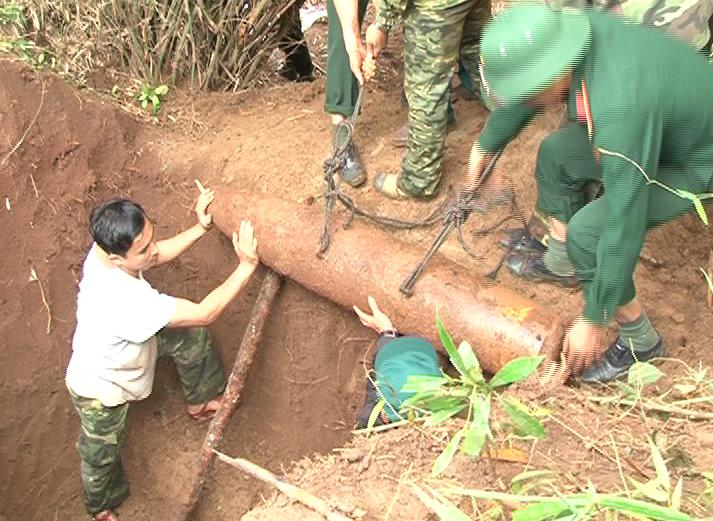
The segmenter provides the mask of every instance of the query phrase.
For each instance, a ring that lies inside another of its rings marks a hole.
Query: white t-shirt
[[[82,280],[79,285],[77,312],[77,325],[72,344],[73,349],[66,376],[66,384],[76,395],[100,400],[105,406],[117,406],[127,401],[144,399],[151,393],[157,356],[156,333],[168,324],[176,309],[176,298],[155,291],[141,275],[137,279],[117,267],[106,267],[98,257],[95,243],[84,261]]]

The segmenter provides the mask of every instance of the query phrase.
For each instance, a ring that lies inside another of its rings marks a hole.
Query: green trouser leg
[[[352,73],[349,60],[344,43],[341,25],[334,5],[333,0],[327,0],[328,26],[328,48],[325,111],[330,114],[340,114],[346,116],[351,116],[354,110],[358,95],[358,82]],[[363,20],[368,0],[358,0],[358,14],[360,27]]]
[[[453,6],[439,7],[417,3],[408,9],[405,16],[404,41],[404,54],[405,58],[404,81],[409,107],[409,135],[407,152],[402,164],[402,174],[399,179],[399,187],[408,194],[415,197],[431,197],[436,193],[441,177],[443,154],[447,122],[447,110],[452,74],[459,55],[472,78],[477,73],[479,30],[489,12],[482,0],[465,0]]]
[[[129,487],[120,458],[120,448],[125,430],[129,406],[128,402],[114,407],[106,407],[98,400],[81,397],[70,391],[70,395],[81,421],[81,430],[77,445],[81,460],[81,471],[85,500],[85,506],[88,513],[95,514],[104,510],[117,508],[129,496]]]
[[[597,246],[607,221],[607,200],[606,187],[603,196],[588,203],[587,189],[591,181],[601,181],[602,170],[594,158],[593,147],[587,136],[586,129],[583,125],[573,123],[562,128],[544,140],[538,153],[536,171],[538,194],[538,206],[544,213],[568,224],[567,235],[567,253],[575,268],[576,275],[583,287],[585,300],[589,298],[592,282],[597,270]],[[647,229],[661,225],[694,210],[693,203],[658,187],[651,186],[647,211]],[[662,183],[695,193],[699,193],[712,190],[705,176],[700,176],[700,186],[685,186],[687,177],[677,170],[661,167],[656,178]],[[619,305],[628,304],[636,295],[633,277],[624,289]]]
[[[226,382],[221,362],[212,344],[210,336],[206,328],[165,328],[157,334],[158,352],[159,357],[170,356],[174,361],[184,392],[186,403],[190,405],[202,404],[216,397],[223,392]]]

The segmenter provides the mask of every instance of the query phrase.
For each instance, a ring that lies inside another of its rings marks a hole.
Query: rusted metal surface
[[[316,257],[322,221],[320,207],[303,205],[272,196],[245,192],[229,188],[220,188],[210,209],[216,224],[227,236],[239,228],[240,220],[249,219],[253,223],[262,262],[314,292],[347,308],[356,305],[365,306],[368,295],[372,295],[401,331],[419,334],[436,341],[435,313],[439,309],[442,320],[457,342],[467,340],[472,344],[484,369],[493,373],[515,357],[558,352],[565,328],[556,316],[540,307],[537,303],[503,287],[495,286],[486,287],[475,274],[438,254],[421,277],[412,297],[407,298],[400,293],[398,285],[422,256],[422,248],[397,240],[386,232],[357,221],[348,229],[341,228],[347,216],[337,214],[332,224],[333,241],[324,258]]]
[[[283,279],[279,274],[272,270],[268,270],[262,283],[261,289],[254,305],[251,317],[241,342],[234,365],[225,389],[222,402],[209,426],[206,437],[198,455],[198,460],[186,489],[184,497],[180,502],[174,520],[179,521],[186,520],[198,502],[204,484],[210,472],[216,456],[214,450],[222,439],[227,425],[235,410],[262,336],[263,329]]]

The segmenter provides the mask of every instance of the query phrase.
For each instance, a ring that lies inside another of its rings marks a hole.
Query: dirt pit
[[[95,202],[119,194],[142,203],[164,238],[194,223],[195,177],[217,189],[225,183],[303,201],[323,192],[322,161],[329,148],[330,124],[322,114],[323,83],[278,86],[251,93],[176,97],[183,126],[140,123],[100,97],[73,90],[59,78],[0,61],[0,194],[4,198],[0,226],[5,249],[0,255],[0,333],[4,341],[0,356],[0,519],[84,520],[75,440],[79,424],[63,384],[73,334],[76,291],[82,261],[90,242],[85,223]],[[456,424],[425,433],[415,429],[400,429],[367,439],[350,435],[363,394],[362,357],[375,337],[349,313],[289,281],[280,292],[239,407],[220,449],[225,453],[249,459],[288,478],[345,510],[369,519],[433,519],[413,493],[412,484],[428,482],[430,466]],[[591,478],[601,492],[623,490],[621,470],[641,481],[654,475],[645,438],[657,432],[667,435],[668,462],[676,461],[672,474],[686,478],[685,498],[695,499],[705,513],[700,472],[713,469],[713,430],[708,423],[594,405],[590,391],[567,388],[542,401],[552,411],[547,442],[506,442],[530,455],[525,463],[457,458],[445,477],[464,486],[505,489],[510,477],[525,469],[550,469],[559,474],[558,491],[583,490]],[[175,372],[169,363],[160,363],[152,397],[132,406],[123,457],[133,494],[120,511],[122,520],[169,519],[206,431],[186,418]],[[711,366],[709,335],[713,321],[704,304],[706,292],[696,267],[707,265],[710,233],[692,216],[651,233],[637,276],[641,295],[669,347],[668,355],[692,366]],[[281,497],[269,499],[272,490],[224,465],[217,465],[195,514],[195,520],[233,520],[252,510],[245,519],[310,519],[311,513]],[[371,177],[383,170],[397,171],[402,151],[391,146],[391,132],[406,120],[399,103],[399,76],[396,68],[367,92],[356,138]],[[228,274],[236,262],[227,239],[214,231],[171,266],[154,270],[146,276],[165,293],[200,299]],[[410,219],[429,214],[461,176],[473,137],[482,126],[486,114],[475,101],[456,100],[457,127],[447,138],[444,189],[440,199],[429,204],[385,202],[370,186],[352,193],[365,208]],[[524,210],[532,207],[535,191],[531,172],[538,143],[562,120],[560,113],[549,113],[539,119],[509,147],[499,166],[512,182]],[[231,366],[260,283],[261,273],[211,329],[226,368]],[[479,261],[466,256],[452,237],[441,253],[479,273],[489,272],[500,256],[492,237],[475,239],[474,232],[505,217],[496,214],[470,221],[466,232]],[[516,281],[503,270],[500,281],[569,319],[576,315],[581,297],[578,292]],[[682,363],[671,361],[661,366],[667,377],[659,383],[661,390],[686,374]],[[395,231],[397,238],[427,246],[436,230]],[[332,450],[346,444],[353,446],[353,458]]]

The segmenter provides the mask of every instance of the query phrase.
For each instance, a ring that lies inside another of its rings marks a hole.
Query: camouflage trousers
[[[120,451],[127,420],[129,402],[113,407],[107,407],[98,400],[79,396],[70,390],[70,394],[81,421],[81,429],[77,445],[81,460],[81,474],[84,490],[86,511],[92,514],[117,507],[129,496],[129,485],[121,462]],[[194,405],[209,401],[217,396],[225,389],[225,379],[220,360],[212,345],[207,329],[203,328],[165,329],[157,334],[158,356],[170,356],[175,362],[187,404]]]
[[[409,125],[408,149],[403,161],[399,185],[402,190],[415,197],[430,197],[436,193],[441,176],[447,121],[447,110],[450,91],[449,87],[458,59],[471,79],[479,78],[479,42],[481,30],[490,13],[490,0],[460,0],[444,7],[442,2],[433,3],[422,0],[410,4],[404,16],[404,83],[409,109],[408,119]]]

